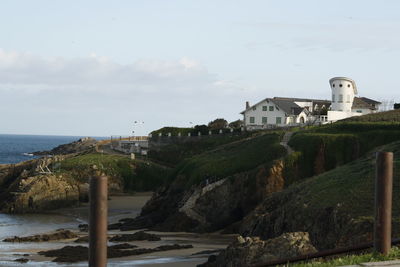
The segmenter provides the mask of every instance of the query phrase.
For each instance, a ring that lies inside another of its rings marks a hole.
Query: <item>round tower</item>
[[[331,110],[336,111],[351,112],[354,96],[357,95],[357,90],[355,82],[351,79],[344,77],[335,77],[329,80],[332,93],[332,99]]]

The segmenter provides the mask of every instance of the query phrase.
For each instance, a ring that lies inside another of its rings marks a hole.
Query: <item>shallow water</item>
[[[195,266],[200,263],[205,262],[207,257],[206,255],[198,256],[191,256],[192,253],[204,250],[220,249],[226,246],[227,241],[223,239],[218,239],[210,240],[206,237],[200,237],[194,234],[182,233],[169,233],[153,232],[162,236],[162,241],[153,242],[143,241],[139,241],[132,243],[141,247],[152,247],[169,244],[192,244],[196,248],[185,250],[177,250],[166,252],[147,254],[125,258],[108,259],[108,266],[143,266],[147,267],[152,266],[168,267],[172,266],[177,267]],[[87,222],[82,217],[71,214],[71,210],[76,211],[80,209],[70,209],[62,210],[63,214],[34,214],[18,215],[0,214],[0,240],[17,235],[24,236],[50,232],[62,228],[66,229],[77,230],[78,224]],[[36,252],[44,250],[54,249],[63,247],[67,245],[88,245],[68,242],[53,241],[49,242],[30,242],[16,243],[0,242],[0,266],[48,266],[53,267],[82,266],[87,266],[87,262],[71,263],[72,264],[51,262],[52,259],[37,255]],[[117,210],[110,209],[110,221],[114,222],[120,218],[114,214]],[[19,258],[28,258],[29,262],[23,264],[13,261]],[[140,209],[132,209],[128,217],[134,217]],[[120,231],[110,231],[109,234],[120,234]],[[141,196],[134,198],[141,200]],[[125,199],[130,199],[133,197],[125,197]],[[23,256],[28,253],[31,256]],[[144,201],[139,201],[139,205]],[[115,201],[119,199],[114,197]]]

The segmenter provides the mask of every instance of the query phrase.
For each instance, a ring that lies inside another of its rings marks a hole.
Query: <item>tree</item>
[[[240,128],[244,125],[242,120],[239,119],[230,123],[229,124],[228,126],[231,128],[235,129],[239,129]]]
[[[208,135],[209,127],[206,125],[198,125],[194,126],[192,133],[193,135],[197,135],[199,131],[201,134],[202,135]]]
[[[215,120],[208,123],[208,128],[209,126],[210,130],[215,130],[222,129],[226,128],[228,123],[225,119],[221,118],[219,118],[215,119]]]

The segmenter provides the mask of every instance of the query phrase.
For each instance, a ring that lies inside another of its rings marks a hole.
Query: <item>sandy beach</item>
[[[162,237],[160,241],[141,241],[127,242],[140,248],[154,248],[161,245],[169,245],[173,244],[186,245],[190,244],[194,248],[186,249],[165,251],[126,257],[109,259],[108,266],[178,266],[195,266],[206,261],[210,254],[195,254],[207,250],[217,250],[225,248],[233,239],[235,235],[220,235],[219,233],[205,234],[201,234],[181,232],[165,232],[145,231]],[[29,260],[24,266],[87,266],[87,262],[83,262],[68,264],[52,262],[53,258],[45,257],[37,254],[37,252],[45,250],[60,248],[67,245],[88,245],[84,243],[74,243],[73,240],[68,240],[34,243],[7,243],[3,242],[0,251],[0,266],[20,266],[21,263],[14,262],[15,259],[23,257]],[[40,232],[20,231],[24,233],[19,235],[28,235],[48,232],[60,228],[71,230],[81,236],[87,235],[87,233],[79,232],[77,225],[83,223],[87,223],[88,215],[88,204],[83,204],[79,207],[61,209],[42,216],[37,214],[34,218],[46,218],[49,216],[65,221],[57,227],[57,222],[53,222],[48,228],[45,223],[38,229],[34,227],[32,229]],[[111,196],[108,202],[109,208],[109,223],[114,223],[123,218],[133,218],[139,214],[141,208],[151,196],[150,192],[146,193],[138,193],[134,195]],[[113,230],[108,232],[110,236],[118,234],[130,234],[138,231],[125,231]],[[25,229],[30,226],[24,223],[20,226]],[[31,223],[34,224],[34,219],[30,218]],[[117,244],[109,241],[109,245]]]

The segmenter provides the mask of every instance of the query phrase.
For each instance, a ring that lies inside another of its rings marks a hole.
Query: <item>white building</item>
[[[380,102],[363,97],[356,97],[357,93],[357,89],[354,81],[344,77],[331,78],[330,83],[332,94],[332,101],[326,100],[281,97],[267,98],[251,106],[246,101],[246,108],[242,113],[245,127],[249,130],[268,128],[279,126],[285,126],[307,124],[321,124],[335,121],[349,117],[372,113],[378,110]]]
[[[355,82],[351,79],[344,77],[336,77],[329,80],[332,93],[332,102],[331,109],[328,113],[328,121],[335,121],[343,119],[354,116],[358,116],[367,114],[377,112],[381,103],[377,101],[368,98],[362,97],[356,97],[357,93],[358,95],[357,88]]]

